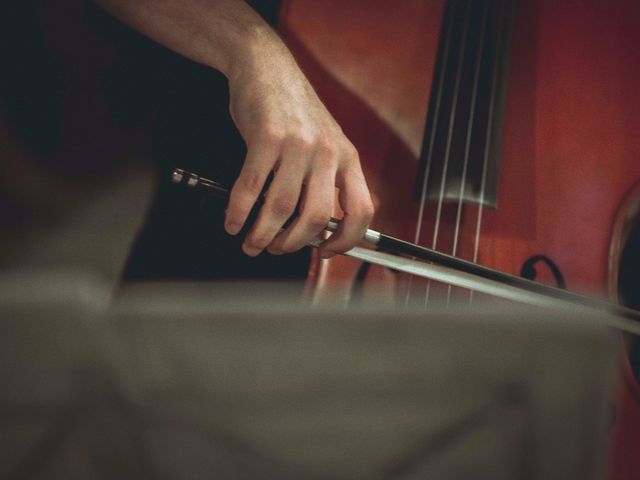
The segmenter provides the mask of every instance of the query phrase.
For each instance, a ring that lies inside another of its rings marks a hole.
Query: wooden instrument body
[[[570,290],[615,300],[616,263],[629,223],[637,221],[640,171],[640,28],[640,4],[634,0],[596,1],[522,0],[515,9],[500,171],[497,210],[483,209],[478,251],[478,263],[517,275],[525,259],[541,254],[551,258],[561,271]],[[413,195],[444,5],[443,1],[408,0],[401,2],[370,0],[360,2],[284,0],[281,12],[281,32],[317,91],[358,150],[377,209],[373,227],[388,234],[432,247],[436,208],[432,204],[425,211],[423,232],[415,237],[419,206]],[[630,478],[640,454],[640,409],[628,391],[619,411],[618,436],[621,440],[614,461],[615,478]],[[316,294],[355,278],[360,265],[346,257],[314,264]],[[478,205],[468,205],[463,208],[457,255],[469,259],[473,257]],[[401,288],[396,274],[372,267],[365,286],[378,301],[381,291],[392,302]],[[436,248],[451,254],[456,205],[444,205]],[[554,278],[542,267],[537,280],[551,282]]]

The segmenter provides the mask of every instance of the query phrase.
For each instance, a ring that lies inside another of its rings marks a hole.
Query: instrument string
[[[489,157],[492,139],[492,133],[495,99],[497,87],[497,80],[499,72],[499,61],[495,58],[492,74],[492,81],[489,108],[487,116],[487,139],[483,154],[483,164],[481,181],[480,196],[477,215],[474,242],[473,263],[478,263],[478,259],[481,227],[483,219],[483,209],[485,197],[487,173]],[[503,19],[506,9],[501,7],[500,12],[498,35],[496,45],[496,49],[500,49],[504,38],[504,33],[505,27]],[[474,293],[472,289],[469,296],[469,304],[473,303]]]
[[[460,87],[460,83],[462,75],[462,71],[465,55],[465,46],[468,33],[471,2],[468,2],[465,12],[464,24],[459,57],[456,69],[456,76],[454,86],[454,90],[447,134],[444,163],[440,181],[435,223],[431,248],[435,250],[437,248],[442,212],[444,201],[446,182],[451,151]],[[424,308],[428,306],[431,285],[428,281],[425,293],[425,297]]]
[[[477,60],[475,68],[470,110],[465,145],[463,164],[457,208],[453,243],[451,255],[456,257],[457,253],[460,232],[462,211],[467,175],[472,136],[475,125],[475,114],[478,88],[482,58],[484,51],[486,23],[487,23],[487,1],[484,1],[480,34],[476,55]],[[452,287],[450,284],[447,289],[446,305],[448,308],[451,298]]]
[[[444,85],[444,79],[449,57],[452,32],[451,21],[447,27],[447,33],[443,50],[443,63],[441,67],[438,82],[438,88],[437,92],[432,125],[430,130],[425,171],[421,185],[419,208],[414,239],[414,243],[420,244],[420,238],[422,234],[423,222],[427,199],[427,189],[429,180],[435,142]],[[410,299],[413,276],[412,274],[408,280],[407,290],[405,296],[405,308],[408,308]],[[455,3],[450,17],[454,18],[455,8]]]

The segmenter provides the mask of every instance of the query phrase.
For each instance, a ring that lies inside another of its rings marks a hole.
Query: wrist
[[[267,25],[260,24],[245,28],[242,32],[238,32],[234,42],[226,49],[224,63],[219,69],[228,79],[230,83],[236,83],[243,77],[255,75],[262,71],[267,71],[282,67],[285,63],[294,62],[293,57],[276,32]]]

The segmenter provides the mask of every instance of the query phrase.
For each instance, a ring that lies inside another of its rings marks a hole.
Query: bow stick
[[[581,311],[585,313],[596,311],[610,315],[608,326],[636,335],[640,335],[640,312],[632,309],[519,277],[499,271],[387,235],[368,228],[362,240],[385,251],[368,249],[356,246],[343,254],[362,261],[440,282],[531,305]],[[229,190],[224,186],[213,180],[202,177],[195,173],[178,168],[172,170],[171,179],[174,183],[197,189],[201,189],[219,198],[228,200]],[[326,230],[333,232],[337,230],[340,220],[331,218],[327,225]],[[317,247],[324,239],[315,238],[309,246]]]

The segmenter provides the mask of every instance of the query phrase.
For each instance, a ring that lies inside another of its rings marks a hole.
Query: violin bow
[[[376,249],[365,248],[357,246],[342,254],[358,260],[455,286],[530,305],[562,309],[569,309],[586,313],[597,311],[609,315],[608,326],[636,335],[640,335],[640,312],[629,308],[530,280],[493,269],[431,249],[396,238],[368,228],[362,240],[376,247]],[[215,181],[183,169],[175,168],[171,174],[171,182],[191,188],[202,190],[219,198],[229,200],[229,189]],[[335,232],[339,225],[340,219],[331,218],[326,227],[326,231]],[[325,240],[317,237],[309,244],[315,248]]]

